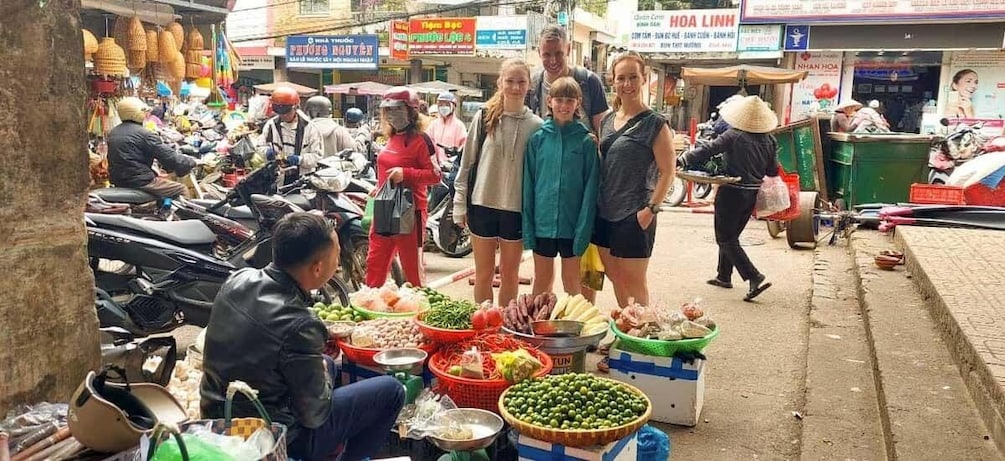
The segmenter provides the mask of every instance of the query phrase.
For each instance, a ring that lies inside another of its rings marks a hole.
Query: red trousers
[[[386,283],[394,256],[398,254],[406,280],[416,287],[424,285],[421,258],[425,233],[425,213],[421,213],[417,217],[413,233],[408,235],[384,236],[375,234],[372,225],[369,236],[369,249],[367,258],[366,285],[373,287],[381,287]]]

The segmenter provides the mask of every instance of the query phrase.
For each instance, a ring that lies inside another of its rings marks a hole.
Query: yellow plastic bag
[[[605,274],[605,269],[597,246],[591,243],[581,258],[581,284],[586,287],[599,291],[603,289]]]

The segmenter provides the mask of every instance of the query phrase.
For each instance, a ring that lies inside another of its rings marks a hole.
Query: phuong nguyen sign
[[[878,21],[901,20],[917,21],[971,18],[984,19],[1005,18],[1005,0],[745,0],[741,3],[743,23],[828,23],[870,20]]]
[[[408,60],[409,48],[408,50],[409,34],[409,25],[408,21],[398,20],[391,21],[390,50],[392,58],[396,60]]]
[[[629,49],[644,52],[731,52],[736,51],[739,21],[739,10],[718,9],[714,10],[639,11],[633,14],[633,28],[629,38]]]
[[[469,55],[474,53],[476,38],[476,18],[430,18],[428,19],[412,19],[409,23],[409,37],[408,46],[410,55]]]
[[[362,69],[377,69],[379,56],[379,40],[377,35],[337,35],[333,36],[289,36],[286,40],[286,66],[292,68]]]
[[[507,49],[522,50],[527,48],[527,16],[478,16],[476,23],[476,47],[480,49]]]

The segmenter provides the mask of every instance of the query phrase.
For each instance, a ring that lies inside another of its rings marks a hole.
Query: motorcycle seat
[[[214,210],[213,213],[221,216],[233,219],[244,219],[253,220],[255,219],[252,213],[248,207],[243,205],[241,206],[233,207],[229,204],[225,204]],[[209,199],[191,199],[189,201],[200,206],[207,208],[207,209],[219,202],[218,201]]]
[[[181,245],[188,246],[212,244],[216,241],[216,235],[204,224],[200,221],[196,220],[170,221],[156,221],[139,219],[127,216],[86,213],[86,217],[99,226],[110,226],[134,230],[170,241]]]
[[[304,195],[297,193],[292,193],[287,195],[283,196],[284,199],[295,205],[303,210],[310,210],[314,208],[310,201]]]
[[[112,187],[93,190],[89,193],[107,202],[115,203],[136,204],[142,204],[157,201],[158,197],[142,190],[129,188]]]

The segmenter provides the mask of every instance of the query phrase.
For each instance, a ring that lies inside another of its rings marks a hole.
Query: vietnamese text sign
[[[391,56],[396,60],[408,60],[409,21],[395,20],[391,22],[391,34],[389,43]]]
[[[808,71],[807,78],[798,83],[793,83],[790,120],[794,122],[807,118],[816,110],[824,109],[835,104],[837,97],[840,93],[843,59],[843,52],[805,52],[796,56],[794,71]]]
[[[418,55],[456,55],[473,54],[475,49],[476,23],[476,18],[437,18],[435,19],[412,19],[409,23],[409,54],[413,56]]]
[[[739,16],[738,10],[719,9],[711,10],[640,11],[633,14],[633,27],[629,40],[629,49],[644,52],[703,52],[736,51],[738,34]]]
[[[1005,17],[1005,0],[883,0],[879,1],[867,0],[743,0],[742,5],[742,14],[744,23],[813,23],[844,22],[860,20],[931,20],[961,18],[973,18],[988,19]]]
[[[334,36],[290,36],[286,38],[286,67],[341,69],[377,69],[378,65],[379,45],[378,35],[336,35]]]
[[[527,48],[527,16],[478,16],[476,23],[476,46],[480,49],[514,49],[521,50]]]
[[[740,25],[738,31],[737,52],[762,51],[780,51],[780,40],[782,29],[782,25]]]

